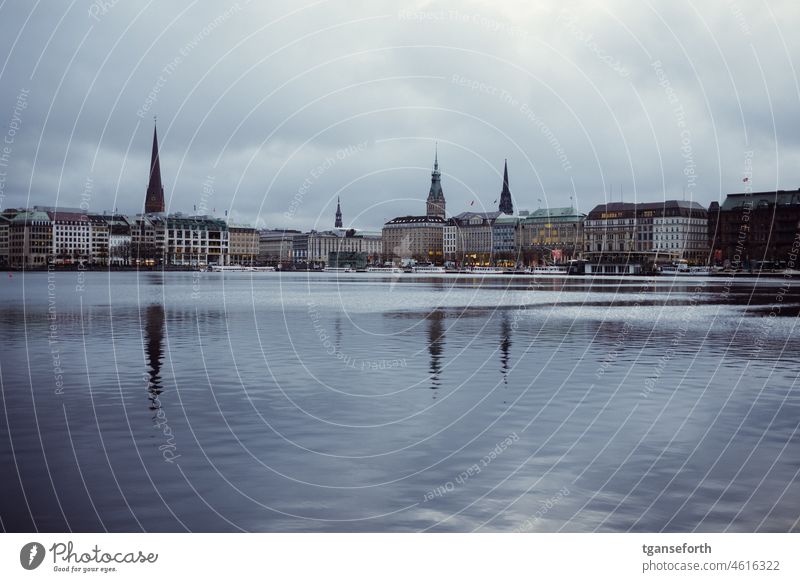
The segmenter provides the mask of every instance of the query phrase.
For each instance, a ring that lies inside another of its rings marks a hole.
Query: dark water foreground
[[[0,463],[0,518],[6,531],[473,531],[787,531],[800,529],[800,398],[797,318],[800,286],[785,280],[611,279],[527,280],[523,279],[312,274],[90,273],[16,273],[0,280]]]

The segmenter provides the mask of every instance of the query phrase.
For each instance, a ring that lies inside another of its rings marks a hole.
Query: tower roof
[[[145,206],[145,213],[157,213],[165,211],[165,206],[163,188],[161,176],[159,152],[157,134],[157,129],[154,123],[153,143],[152,146],[150,170],[149,181],[146,195]]]
[[[509,184],[507,162],[507,158],[504,162],[504,171],[503,184],[500,198],[499,209],[500,212],[511,215],[513,214],[513,204]]]
[[[340,199],[337,195],[337,205],[335,217],[335,228],[342,228],[343,226],[342,218],[342,214],[340,206]]]

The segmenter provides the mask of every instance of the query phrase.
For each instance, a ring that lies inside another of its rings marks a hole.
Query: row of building
[[[149,265],[200,266],[215,264],[253,264],[259,257],[259,232],[253,227],[230,225],[220,219],[207,216],[194,216],[154,214],[127,215],[86,213],[78,209],[50,208],[37,206],[32,209],[6,209],[0,216],[0,264],[7,264],[13,267],[36,268],[49,264],[66,265],[77,263],[108,266]]]
[[[251,226],[231,224],[221,218],[165,213],[157,134],[154,128],[149,182],[142,215],[94,214],[78,209],[39,207],[0,212],[0,263],[23,268],[43,267],[48,264],[74,264],[203,267],[211,265],[272,265],[284,268],[314,268],[378,264],[419,262],[436,264],[522,266],[563,263],[578,258],[594,264],[637,264],[645,267],[684,259],[690,264],[742,267],[771,265],[779,268],[794,260],[800,245],[800,191],[747,192],[728,195],[722,206],[714,201],[708,209],[693,201],[677,200],[637,203],[611,202],[595,206],[587,215],[570,206],[514,212],[506,162],[497,212],[465,212],[448,217],[436,151],[424,215],[402,215],[386,222],[379,233],[344,227],[340,201],[337,205],[333,229],[304,232],[284,229],[258,230]]]
[[[465,212],[447,218],[437,155],[435,161],[425,215],[400,216],[389,221],[383,227],[383,260],[409,260],[460,265],[495,265],[512,266],[562,263],[577,258],[594,265],[639,264],[643,269],[665,263],[684,261],[691,265],[709,265],[739,268],[781,268],[794,263],[800,246],[800,191],[743,192],[728,195],[722,205],[714,201],[707,209],[695,201],[673,200],[634,203],[612,202],[597,205],[586,215],[572,206],[514,212],[506,162],[498,210],[493,212]],[[610,267],[606,272],[621,272]]]

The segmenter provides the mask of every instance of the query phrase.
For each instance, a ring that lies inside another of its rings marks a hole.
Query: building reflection
[[[444,312],[438,310],[432,312],[425,317],[428,319],[428,349],[430,356],[430,367],[431,389],[438,389],[441,384],[440,375],[442,368],[442,356],[444,345],[444,320],[445,316]]]
[[[501,316],[500,329],[501,340],[500,343],[500,349],[501,371],[503,375],[504,383],[507,384],[508,380],[507,376],[510,369],[509,362],[510,362],[511,334],[512,329],[509,317],[508,312],[504,311]]]
[[[148,390],[151,410],[158,410],[161,406],[159,395],[163,392],[162,381],[160,373],[164,354],[163,350],[164,322],[165,318],[163,304],[152,304],[145,309],[145,333],[144,344],[146,361],[148,368]]]

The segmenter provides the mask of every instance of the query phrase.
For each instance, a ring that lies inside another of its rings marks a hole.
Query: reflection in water
[[[163,392],[160,373],[163,355],[163,349],[162,344],[164,332],[164,307],[160,304],[153,304],[147,307],[145,315],[145,354],[149,370],[148,390],[151,410],[158,410],[161,406],[159,395]]]
[[[501,370],[503,374],[504,382],[506,385],[508,382],[508,377],[510,356],[511,340],[511,325],[509,321],[509,317],[507,312],[503,311],[500,325],[501,337],[500,347],[501,359]]]
[[[444,344],[444,329],[443,322],[445,315],[443,311],[436,310],[425,316],[429,320],[428,335],[428,345],[431,361],[430,367],[431,381],[431,389],[437,389],[441,384],[439,376],[442,367],[441,363]]]

